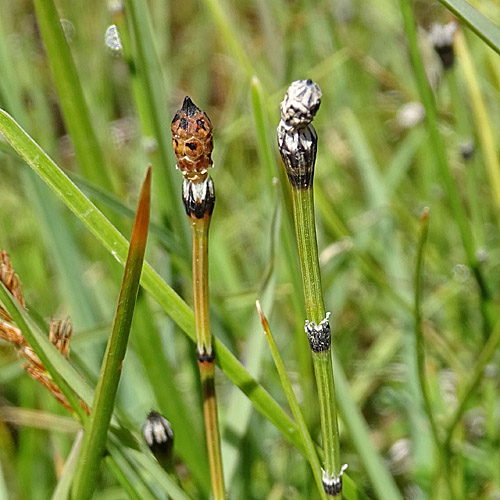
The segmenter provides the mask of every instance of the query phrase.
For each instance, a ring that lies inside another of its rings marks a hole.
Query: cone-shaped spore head
[[[177,161],[177,166],[181,171],[185,177],[193,180],[204,179],[208,168],[212,166],[211,154],[213,149],[212,125],[206,113],[199,109],[187,95],[182,106],[176,113],[172,121],[171,127],[173,148]]]
[[[281,119],[288,127],[297,128],[301,128],[307,126],[313,119],[320,106],[322,93],[318,85],[310,79],[306,80],[299,80],[292,82],[287,91],[283,100],[280,104],[281,115]]]
[[[454,35],[457,29],[457,25],[456,22],[451,22],[447,24],[434,23],[431,27],[429,37],[432,44],[441,61],[444,70],[447,70],[453,67],[454,61],[454,56],[453,41]]]
[[[322,94],[317,84],[310,80],[299,80],[292,83],[280,105],[281,113],[281,120],[278,127],[278,144],[290,183],[294,188],[306,189],[312,186],[317,149],[317,134],[311,122],[319,108]]]
[[[143,435],[147,444],[158,461],[162,463],[170,461],[174,442],[174,434],[170,422],[159,413],[153,410],[149,413],[143,428]]]

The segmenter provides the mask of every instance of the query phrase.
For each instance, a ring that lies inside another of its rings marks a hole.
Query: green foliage
[[[228,496],[234,499],[317,499],[317,488],[303,443],[304,422],[318,451],[320,433],[309,349],[303,329],[305,316],[299,266],[290,213],[291,200],[280,165],[275,133],[282,96],[292,79],[314,78],[324,93],[314,124],[319,136],[315,183],[316,220],[325,306],[332,314],[334,365],[339,412],[341,462],[350,464],[343,481],[345,499],[384,498],[383,479],[391,474],[402,498],[489,500],[500,492],[499,341],[498,306],[499,210],[498,158],[500,102],[499,29],[491,20],[500,19],[498,2],[445,0],[440,3],[380,0],[372,2],[259,0],[255,2],[208,0],[201,2],[126,1],[124,11],[108,11],[106,2],[4,2],[0,21],[0,126],[9,143],[0,140],[0,248],[6,250],[22,282],[28,308],[21,309],[2,285],[0,300],[79,416],[79,420],[57,405],[48,391],[28,378],[13,347],[0,340],[0,499],[67,499],[81,437],[74,430],[86,417],[78,401],[92,402],[105,345],[111,331],[128,244],[138,189],[148,162],[153,164],[151,228],[135,316],[94,498],[207,499],[210,491],[195,357],[188,231],[180,202],[181,182],[169,144],[169,122],[187,94],[208,113],[214,126],[214,181],[218,201],[212,218],[209,256],[212,330],[216,338],[218,398]],[[165,473],[141,440],[140,428],[152,407],[167,415],[175,430],[176,477]],[[262,334],[254,304],[260,298],[303,415],[300,430],[290,415],[286,396]],[[449,22],[452,11],[459,17],[455,66],[444,73],[424,31],[434,22]],[[47,341],[47,318],[71,316],[75,325],[69,362]],[[112,23],[121,29],[124,55],[106,48],[103,34]],[[420,218],[424,206],[431,208],[423,267],[424,249]],[[475,138],[474,155],[462,153]],[[421,283],[414,312],[415,283]]]

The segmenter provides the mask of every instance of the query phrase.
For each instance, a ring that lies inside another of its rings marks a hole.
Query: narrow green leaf
[[[416,27],[411,0],[399,0],[405,32],[408,40],[410,55],[420,96],[426,112],[426,121],[429,133],[429,144],[435,159],[438,172],[446,191],[450,206],[456,221],[469,265],[473,272],[480,294],[485,336],[490,333],[496,320],[489,288],[479,264],[476,253],[476,249],[471,228],[454,179],[452,175],[446,152],[445,144],[438,126],[438,115],[434,96],[426,75],[418,43]]]
[[[87,382],[81,376],[67,359],[62,356],[39,328],[33,319],[17,304],[4,285],[0,283],[0,302],[19,327],[31,346],[43,362],[45,367],[70,402],[73,400],[75,405],[80,408],[79,404],[73,395],[73,391],[81,399],[90,405],[93,399],[93,390]],[[133,435],[133,441],[130,441],[130,433],[123,432],[123,430],[113,427],[113,433],[120,437],[120,441],[124,445],[118,446],[116,437],[112,435],[115,442],[114,446],[121,455],[125,455],[135,448],[141,448],[141,465],[153,474],[156,482],[169,485],[171,481],[163,470],[150,453],[142,439],[137,433]],[[120,414],[119,420],[124,421],[124,416]],[[82,410],[81,419],[86,417]],[[125,449],[124,446],[130,447]]]
[[[175,482],[162,468],[156,460],[149,460],[144,451],[128,450],[128,455],[132,458],[149,473],[158,486],[168,494],[171,500],[189,500],[188,496],[181,489]]]
[[[176,187],[175,178],[176,174],[170,151],[170,132],[169,128],[170,120],[165,120],[165,114],[168,112],[161,66],[154,43],[148,5],[138,0],[125,0],[125,13],[128,20],[133,29],[133,41],[137,55],[133,62],[137,70],[135,77],[141,88],[141,95],[145,99],[137,100],[138,105],[142,105],[147,108],[139,110],[143,130],[153,132],[157,143],[157,151],[151,158],[156,174],[155,178],[159,179],[162,192],[162,208],[168,215],[168,222],[179,236],[184,248],[188,248],[189,240],[189,235],[181,200]]]
[[[422,328],[421,295],[424,261],[424,252],[427,239],[429,223],[429,211],[427,207],[421,219],[421,231],[417,251],[417,258],[414,279],[414,292],[415,340],[418,374],[419,382],[424,408],[428,418],[435,443],[439,449],[440,442],[437,425],[433,415],[431,402],[425,374],[425,353],[424,340]]]
[[[500,55],[500,27],[487,18],[470,4],[464,0],[439,0],[442,4],[463,22],[495,51]]]
[[[259,301],[257,301],[256,306],[266,338],[268,342],[274,362],[280,378],[282,386],[295,419],[298,425],[307,455],[319,493],[321,498],[326,499],[326,494],[323,487],[321,476],[321,465],[316,453],[315,447],[308,430],[290,381],[284,365],[275,342],[267,320],[261,308]]]
[[[72,483],[82,439],[83,435],[83,431],[80,431],[77,435],[73,443],[70,453],[66,459],[63,471],[51,498],[51,500],[67,500],[69,497]]]
[[[377,498],[387,500],[401,500],[402,497],[392,476],[387,469],[381,457],[378,453],[371,441],[369,430],[367,425],[359,409],[356,405],[350,393],[349,386],[344,373],[342,366],[333,349],[332,350],[332,357],[334,368],[338,404],[345,424],[369,478],[373,488],[377,495]]]
[[[151,174],[151,167],[149,167],[142,187],[130,243],[130,247],[125,267],[123,280],[112,332],[107,347],[89,419],[85,427],[85,432],[75,474],[73,486],[73,499],[78,500],[90,499],[94,489],[103,453],[106,447],[108,428],[111,420],[123,362],[125,356],[131,324],[141,277],[149,226],[150,208]]]
[[[109,173],[105,166],[101,149],[96,138],[77,72],[61,25],[59,16],[53,0],[35,0],[34,3],[38,21],[56,86],[58,90],[62,110],[66,125],[72,138],[75,151],[80,167],[87,178],[94,180],[103,186],[111,190],[111,179]]]

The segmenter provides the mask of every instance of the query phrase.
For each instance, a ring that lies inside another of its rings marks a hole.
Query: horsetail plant
[[[174,433],[170,422],[162,415],[152,409],[148,415],[142,430],[144,438],[148,446],[155,457],[165,470],[170,471],[172,470],[172,455],[174,440]]]
[[[310,80],[297,80],[291,84],[280,106],[281,112],[281,120],[278,127],[278,142],[281,155],[291,187],[295,227],[299,253],[307,318],[305,322],[305,330],[311,348],[319,401],[322,442],[324,451],[323,486],[326,493],[331,496],[340,495],[342,490],[342,474],[348,465],[340,465],[339,439],[335,393],[331,355],[331,331],[329,321],[330,314],[325,311],[321,282],[314,215],[313,181],[317,147],[317,134],[311,122],[320,106],[322,93],[318,85]]]
[[[182,190],[183,203],[192,231],[192,255],[194,308],[197,343],[197,355],[203,394],[203,406],[212,491],[215,500],[225,500],[225,490],[215,388],[215,355],[209,321],[208,284],[208,235],[210,222],[215,202],[215,193],[212,179],[207,173],[207,169],[212,166],[211,154],[213,149],[212,126],[209,117],[195,105],[187,95],[181,108],[175,115],[172,121],[172,142],[177,161],[177,166],[184,176]]]

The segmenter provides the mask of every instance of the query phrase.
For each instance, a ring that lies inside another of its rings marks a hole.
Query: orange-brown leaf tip
[[[152,169],[149,164],[141,190],[131,238],[131,248],[133,244],[135,245],[145,247],[149,228],[150,210],[151,188],[151,183]]]
[[[423,223],[427,223],[428,222],[430,210],[429,207],[424,207],[423,212],[422,210],[421,220]]]
[[[256,308],[259,315],[262,326],[264,330],[264,333],[267,335],[269,327],[267,320],[262,310],[259,299],[256,302]]]

